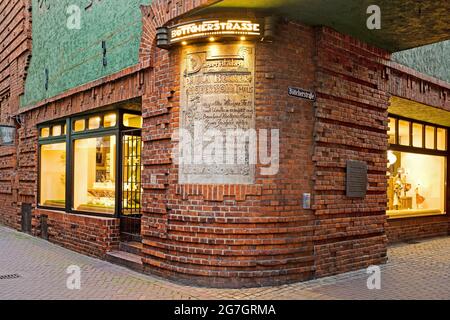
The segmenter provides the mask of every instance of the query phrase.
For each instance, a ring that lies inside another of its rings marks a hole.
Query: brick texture
[[[314,174],[314,186],[313,207],[315,214],[315,236],[314,236],[316,276],[324,276],[386,262],[386,245],[387,241],[384,229],[386,221],[386,155],[387,145],[386,124],[389,95],[379,88],[382,66],[376,60],[389,59],[389,54],[379,49],[370,47],[356,40],[327,28],[319,28],[317,32],[317,101],[315,105]],[[367,196],[363,199],[352,199],[345,196],[346,160],[358,160],[368,163],[368,187]]]
[[[138,64],[115,74],[72,89],[20,111],[25,123],[19,127],[15,147],[0,147],[0,223],[20,229],[20,208],[23,203],[33,204],[33,235],[41,236],[41,216],[47,216],[49,240],[79,252],[100,257],[118,245],[118,220],[80,216],[37,209],[37,124],[135,98],[141,98],[144,121],[143,136],[143,214],[142,221],[144,271],[191,284],[220,287],[262,286],[309,279],[348,271],[385,262],[388,238],[392,241],[447,234],[450,228],[448,216],[386,221],[386,182],[387,118],[390,95],[395,95],[449,110],[450,87],[444,83],[392,63],[388,53],[327,28],[315,28],[285,20],[280,22],[274,43],[256,43],[255,99],[256,129],[280,129],[280,172],[272,177],[262,177],[257,169],[255,185],[178,185],[178,167],[170,154],[176,142],[171,140],[172,133],[179,127],[180,97],[180,50],[166,51],[155,47],[156,27],[177,22],[193,10],[214,2],[206,0],[176,1],[154,0],[150,6],[142,6],[143,31]],[[13,124],[9,116],[17,113],[30,54],[31,21],[26,0],[0,1],[1,31],[6,24],[7,32],[1,32],[0,73],[1,122]],[[367,197],[362,200],[345,198],[345,160],[359,160],[368,162],[369,184]],[[289,85],[316,91],[318,99],[315,103],[287,96]],[[302,209],[302,193],[312,193],[312,209]]]
[[[35,217],[47,216],[48,229],[48,240],[61,245],[71,250],[92,256],[103,258],[107,252],[118,248],[119,244],[119,219],[109,218],[103,218],[87,216],[67,214],[63,212],[39,209],[35,211]],[[41,230],[40,226],[36,226],[36,229]],[[36,218],[35,222],[39,221]]]
[[[23,93],[24,87],[24,81],[30,56],[31,42],[31,17],[30,10],[31,0],[0,0],[0,124],[14,126],[16,124],[12,117],[17,111],[19,107],[19,95]],[[17,174],[18,167],[17,154],[17,150],[15,146],[2,146],[0,149],[0,204],[1,210],[0,219],[0,223],[18,229],[21,222],[18,215],[20,204],[20,200],[18,196],[19,188],[19,180]]]

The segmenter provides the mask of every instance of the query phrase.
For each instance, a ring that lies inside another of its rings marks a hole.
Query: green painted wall
[[[445,81],[450,83],[450,40],[425,46],[399,52],[393,54],[392,59],[397,62],[412,68],[418,71]]]
[[[32,57],[25,85],[25,92],[21,99],[21,106],[30,106],[44,99],[52,97],[72,88],[114,73],[138,63],[139,48],[142,31],[142,21],[140,5],[149,5],[152,0],[32,0]],[[77,5],[80,9],[81,15],[81,26],[79,30],[67,28],[67,20],[69,16],[67,9],[69,5]],[[102,41],[106,41],[107,55],[107,67],[103,66]],[[45,89],[46,69],[48,69],[48,90]]]

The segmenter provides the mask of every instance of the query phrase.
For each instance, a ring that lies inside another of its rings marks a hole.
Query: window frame
[[[38,132],[38,176],[37,181],[38,185],[37,196],[37,207],[43,209],[55,211],[61,211],[70,214],[111,218],[120,218],[122,210],[122,189],[123,185],[122,168],[122,158],[123,154],[122,137],[123,133],[127,130],[140,130],[132,127],[127,127],[123,125],[123,116],[125,113],[130,114],[142,115],[140,111],[114,108],[101,111],[94,111],[54,121],[44,123],[37,126]],[[107,136],[116,136],[116,153],[117,157],[115,171],[116,175],[115,188],[115,212],[111,214],[83,211],[73,209],[74,197],[74,178],[75,170],[74,161],[75,141],[83,139],[104,137]],[[53,207],[40,205],[41,189],[41,145],[50,144],[61,143],[66,142],[66,182],[65,207]],[[51,137],[43,138],[39,136],[42,128],[50,127],[50,133],[53,125],[59,124],[66,125],[66,134],[56,137]],[[116,112],[117,118],[115,126],[104,128],[104,116]],[[101,115],[101,121],[100,128],[88,130],[89,118]],[[86,126],[84,131],[77,132],[73,131],[73,124],[79,119],[85,119]]]
[[[388,219],[414,218],[424,216],[438,216],[449,215],[450,195],[448,182],[450,181],[450,155],[449,144],[450,140],[449,135],[450,131],[450,127],[447,127],[423,121],[413,119],[388,113],[388,119],[392,117],[395,121],[395,143],[392,144],[388,142],[388,151],[390,150],[400,152],[410,153],[444,157],[446,165],[444,175],[445,179],[444,186],[444,213],[424,215],[417,214],[417,215],[412,214],[411,217],[397,217],[388,215]],[[410,121],[409,141],[409,145],[399,145],[399,120]],[[422,124],[422,147],[417,147],[413,146],[413,127],[414,123]],[[437,147],[437,129],[440,128],[446,130],[445,143],[445,150],[439,150]],[[426,148],[426,127],[428,126],[434,128],[434,149]]]

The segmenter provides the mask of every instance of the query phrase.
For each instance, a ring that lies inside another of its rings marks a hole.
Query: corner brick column
[[[143,99],[144,128],[143,132],[144,146],[143,163],[144,199],[142,225],[144,264],[145,271],[190,284],[218,287],[235,287],[269,285],[309,279],[314,276],[314,218],[313,211],[302,209],[302,193],[312,191],[312,174],[313,102],[287,96],[287,87],[291,85],[311,89],[314,85],[314,29],[294,23],[283,23],[280,27],[280,38],[274,43],[258,43],[256,47],[255,96],[256,129],[280,129],[280,171],[274,176],[262,176],[257,165],[255,183],[250,185],[231,185],[178,184],[178,168],[172,156],[172,148],[176,145],[171,136],[175,129],[179,127],[180,103],[180,50],[175,48],[170,51],[155,49],[153,56],[152,85]]]
[[[386,153],[388,145],[387,132],[389,96],[382,88],[387,80],[382,77],[384,68],[380,61],[389,59],[388,53],[326,28],[319,28],[317,32],[317,101],[315,105],[314,174],[314,189],[313,206],[316,226],[314,240],[316,276],[320,277],[366,267],[372,264],[380,264],[386,261],[387,239],[385,234],[387,186],[386,175]],[[368,190],[365,199],[350,199],[345,196],[346,160],[358,160],[368,163]]]

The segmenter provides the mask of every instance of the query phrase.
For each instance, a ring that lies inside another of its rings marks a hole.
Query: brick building
[[[407,0],[409,10],[388,1],[380,1],[384,26],[379,30],[366,29],[366,1],[336,2],[331,9],[318,0],[314,5],[279,1],[255,1],[249,9],[241,1],[177,0],[87,1],[1,0],[0,5],[0,91],[2,136],[16,127],[14,143],[0,146],[0,223],[24,231],[79,252],[106,259],[181,282],[220,287],[271,285],[331,275],[387,262],[387,243],[449,234],[448,131],[450,124],[450,84],[448,64],[441,73],[437,64],[421,58],[448,53],[448,1],[436,1],[426,5]],[[237,132],[231,163],[195,161],[196,150],[207,151],[210,131],[196,132],[196,121],[219,132]],[[256,158],[251,157],[253,131],[259,146]],[[239,135],[248,134],[241,140],[244,152],[239,158]],[[188,162],[189,147],[194,145],[193,162]],[[181,133],[193,134],[191,142]],[[430,47],[413,48],[436,43]]]

